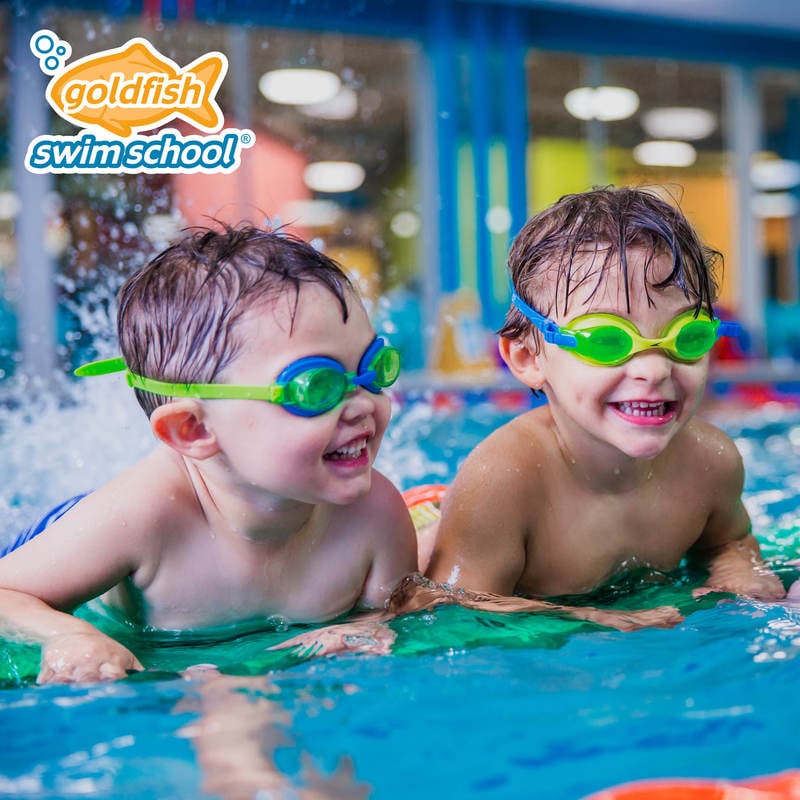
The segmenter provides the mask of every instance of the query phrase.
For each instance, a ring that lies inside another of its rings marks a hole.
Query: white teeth
[[[342,459],[354,458],[360,455],[366,445],[366,439],[333,451],[330,456]]]
[[[645,416],[649,417],[656,416],[660,417],[665,415],[667,411],[667,402],[662,402],[627,401],[618,403],[617,406],[624,414],[632,416]]]

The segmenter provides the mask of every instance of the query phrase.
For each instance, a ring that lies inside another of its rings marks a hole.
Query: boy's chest
[[[537,515],[534,529],[527,542],[526,570],[517,587],[521,593],[539,596],[585,593],[630,570],[644,568],[667,572],[675,568],[701,534],[707,522],[707,512],[701,504],[684,502],[655,491],[634,499],[630,495],[590,496],[552,504]]]
[[[180,549],[165,554],[149,585],[131,590],[139,595],[137,605],[144,610],[149,625],[167,629],[205,627],[270,616],[282,617],[291,622],[311,622],[328,620],[350,610],[360,598],[368,568],[367,560],[355,557],[337,558],[334,544],[319,541],[315,547],[274,550],[210,539],[185,542]]]

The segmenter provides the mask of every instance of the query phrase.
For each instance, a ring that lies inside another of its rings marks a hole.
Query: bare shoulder
[[[330,531],[332,540],[339,548],[348,546],[355,561],[372,564],[369,570],[370,578],[364,591],[363,602],[370,606],[375,604],[375,597],[380,596],[380,605],[385,599],[385,587],[394,585],[403,575],[417,570],[417,540],[410,514],[401,494],[395,485],[379,471],[373,469],[370,489],[366,495],[347,505],[337,507]]]
[[[706,475],[710,478],[727,482],[735,479],[739,481],[743,480],[744,469],[741,455],[731,437],[725,431],[705,420],[694,417],[675,440],[677,456],[692,474]]]
[[[119,508],[137,508],[142,519],[168,517],[191,492],[191,486],[179,456],[166,447],[158,446],[148,455],[113,478],[97,491],[114,495],[114,504]]]
[[[528,494],[536,491],[536,475],[550,463],[552,443],[548,428],[549,412],[541,407],[525,413],[498,428],[476,446],[461,465],[453,482],[453,493],[480,489],[481,493],[490,492],[497,498],[522,491]]]
[[[117,475],[89,495],[85,500],[101,528],[124,530],[126,543],[146,554],[150,551],[150,544],[155,547],[166,531],[175,531],[186,525],[188,519],[196,517],[199,504],[177,456],[166,448],[157,447],[149,455]]]
[[[4,566],[14,575],[0,576],[3,585],[33,594],[58,609],[71,609],[117,584],[125,577],[136,573],[151,574],[156,569],[161,553],[159,537],[168,528],[164,526],[166,501],[170,488],[170,467],[147,456],[143,461],[124,471],[90,493],[36,537],[3,560]]]
[[[399,529],[407,533],[413,530],[408,509],[398,488],[385,476],[377,470],[373,469],[370,490],[362,497],[348,505],[340,507],[340,514],[347,519],[349,528],[362,530],[369,533],[377,531],[379,536],[385,536],[387,531],[395,532]]]
[[[547,476],[557,461],[557,453],[553,452],[553,439],[548,424],[551,417],[546,409],[536,409],[519,416],[496,430],[476,446],[460,467],[443,501],[440,534],[444,544],[450,539],[462,541],[469,537],[485,540],[484,531],[491,529],[497,534],[519,543],[529,533],[533,520],[531,509],[538,508],[547,490]]]

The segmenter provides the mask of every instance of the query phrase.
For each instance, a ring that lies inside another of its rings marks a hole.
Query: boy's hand
[[[115,640],[98,631],[93,632],[76,632],[57,634],[49,638],[42,646],[41,666],[37,680],[38,684],[110,681],[126,677],[130,670],[144,670],[143,666],[132,652]]]
[[[590,607],[575,607],[572,611],[572,615],[598,624],[625,632],[633,631],[648,627],[665,628],[673,628],[685,619],[676,607],[670,606],[659,606],[651,609],[626,611],[610,609],[601,609]]]
[[[695,590],[695,597],[704,594],[703,590],[712,591],[728,592],[763,601],[774,601],[783,599],[786,593],[782,583],[762,558],[757,541],[752,534],[719,547],[707,557],[709,576],[703,589]]]
[[[305,657],[324,656],[349,652],[367,653],[375,655],[388,655],[397,635],[392,629],[378,621],[355,621],[326,627],[307,632],[291,638],[269,649],[273,650],[294,649]]]
[[[714,592],[730,593],[757,600],[768,602],[783,600],[786,596],[786,592],[780,580],[770,571],[768,575],[751,575],[747,581],[729,582],[724,585],[704,585],[693,590],[692,595],[696,599]]]
[[[472,591],[437,583],[415,573],[406,577],[395,590],[389,602],[389,612],[396,615],[412,613],[419,610],[445,604],[456,604],[472,609],[493,612],[515,612],[552,614],[591,622],[623,631],[631,631],[649,627],[672,628],[684,619],[677,608],[668,605],[644,610],[626,610],[602,609],[586,606],[565,606],[542,600]]]

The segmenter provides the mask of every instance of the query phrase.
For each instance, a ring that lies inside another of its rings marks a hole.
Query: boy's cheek
[[[392,413],[392,406],[390,398],[385,393],[381,393],[380,400],[376,405],[376,411],[375,415],[376,423],[376,436],[382,436],[386,430],[391,419]]]

